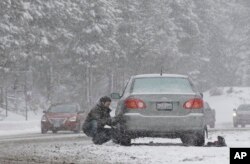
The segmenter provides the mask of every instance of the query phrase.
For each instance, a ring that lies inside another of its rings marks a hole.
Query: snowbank
[[[8,113],[8,117],[5,117],[5,109],[0,108],[1,117],[0,126],[0,135],[8,135],[32,133],[36,133],[40,132],[40,122],[42,114],[43,113],[39,113],[35,114],[34,112],[28,112],[28,118],[27,122],[25,116],[20,115],[9,111]]]

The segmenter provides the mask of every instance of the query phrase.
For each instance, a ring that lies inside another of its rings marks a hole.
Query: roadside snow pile
[[[8,113],[8,117],[5,117],[5,109],[0,108],[1,117],[0,124],[0,135],[7,135],[18,134],[31,133],[35,133],[40,132],[40,123],[41,115],[43,114],[39,113],[35,114],[34,112],[28,112],[28,119],[26,122],[25,117],[26,116],[19,115],[9,111]]]
[[[233,125],[233,116],[232,118],[233,109],[238,107],[240,104],[249,103],[250,103],[250,88],[248,87],[218,87],[210,90],[206,92],[204,92],[204,100],[208,102],[213,110],[214,108],[216,112],[216,127],[232,127]]]

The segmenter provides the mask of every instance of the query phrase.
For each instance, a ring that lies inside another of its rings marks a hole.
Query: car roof
[[[131,77],[135,78],[141,78],[156,77],[176,77],[183,78],[187,78],[189,77],[185,75],[175,74],[161,74],[163,75],[157,74],[142,74],[133,76]]]

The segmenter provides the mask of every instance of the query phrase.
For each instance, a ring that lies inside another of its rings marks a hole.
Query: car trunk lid
[[[148,115],[165,116],[186,115],[193,112],[202,112],[202,109],[186,109],[184,108],[184,104],[188,101],[195,98],[200,98],[198,99],[202,98],[194,93],[188,93],[176,94],[166,93],[164,94],[133,94],[127,99],[136,99],[140,100],[145,103],[145,108],[139,109],[126,109],[126,112],[135,113],[139,113],[144,115]]]

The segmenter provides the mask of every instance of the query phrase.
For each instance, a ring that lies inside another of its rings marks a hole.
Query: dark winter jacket
[[[108,108],[104,106],[100,103],[99,103],[93,108],[92,108],[87,117],[83,125],[83,129],[87,130],[86,129],[90,126],[89,125],[92,120],[96,120],[97,122],[98,129],[99,128],[104,128],[105,125],[107,125],[111,126],[112,124],[112,120],[110,115],[111,109]]]

